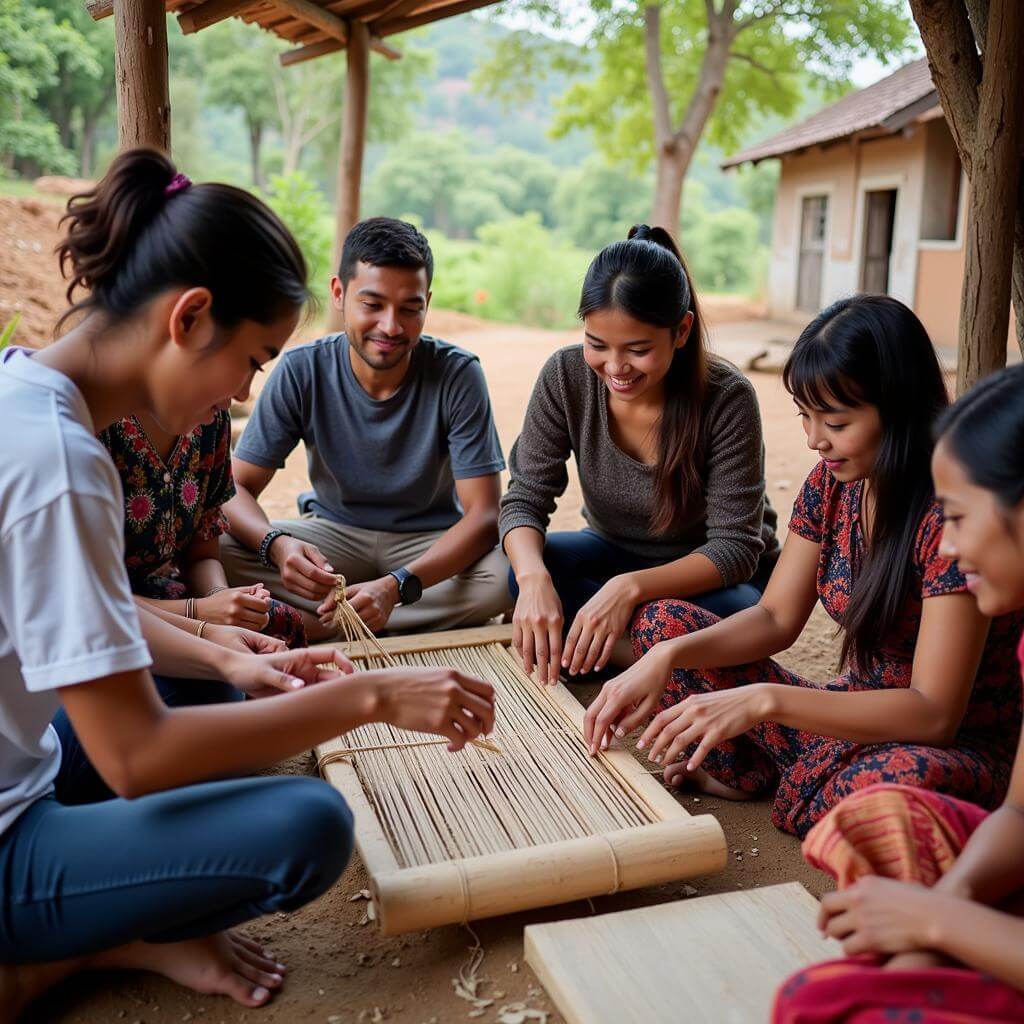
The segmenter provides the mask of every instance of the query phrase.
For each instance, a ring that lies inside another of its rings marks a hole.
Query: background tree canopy
[[[556,3],[549,0],[509,0],[485,16],[460,16],[401,36],[399,62],[372,55],[369,144],[364,174],[363,213],[407,217],[425,228],[438,252],[435,302],[481,315],[547,326],[571,325],[583,273],[594,251],[652,217],[658,177],[657,143],[645,44],[644,5],[632,2]],[[659,0],[660,50],[673,123],[685,116],[709,48],[708,10],[757,20],[733,40],[721,92],[686,166],[686,190],[678,211],[680,234],[695,281],[704,290],[759,294],[766,269],[776,171],[771,163],[725,175],[717,167],[726,151],[766,135],[820,105],[844,87],[852,59],[863,53],[901,54],[909,39],[903,0]],[[188,38],[168,24],[174,159],[194,178],[224,180],[259,190],[290,224],[306,250],[322,297],[329,277],[345,61],[342,53],[283,69],[276,58],[286,44],[232,18]],[[93,23],[80,0],[0,0],[0,189],[20,189],[42,172],[96,177],[116,151],[112,19]],[[537,30],[508,27],[509,11]]]

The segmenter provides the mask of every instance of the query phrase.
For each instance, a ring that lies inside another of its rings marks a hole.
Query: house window
[[[961,188],[962,170],[955,144],[944,120],[936,119],[926,124],[925,165],[920,239],[930,241],[956,241]]]
[[[796,307],[803,311],[817,312],[821,306],[826,234],[828,215],[828,196],[804,196],[801,208],[801,225]]]

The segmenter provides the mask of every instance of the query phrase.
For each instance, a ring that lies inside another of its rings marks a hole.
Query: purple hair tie
[[[185,175],[180,173],[176,173],[164,190],[165,197],[170,197],[188,188],[192,185],[192,181]]]

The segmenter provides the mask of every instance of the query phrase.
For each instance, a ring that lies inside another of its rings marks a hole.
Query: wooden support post
[[[1024,80],[1019,71],[1024,62],[1024,5],[1018,0],[992,0],[987,29],[973,159],[965,251],[966,261],[960,319],[957,385],[958,395],[1005,364],[1014,239],[1014,211],[1017,204],[1024,116]]]
[[[119,145],[122,150],[137,146],[146,146],[170,152],[170,111],[165,0],[115,0],[114,8],[116,53],[115,64],[119,134]]]
[[[337,214],[333,267],[337,267],[345,237],[359,219],[361,181],[366,132],[369,91],[369,29],[364,22],[350,22],[350,34],[347,50],[347,72],[342,123],[341,146],[336,200]],[[341,329],[343,322],[341,311],[332,307],[328,316],[328,329],[334,331]]]

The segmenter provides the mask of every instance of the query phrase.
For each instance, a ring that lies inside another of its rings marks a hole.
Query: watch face
[[[422,584],[418,576],[410,573],[402,582],[400,586],[400,596],[402,603],[406,605],[415,603],[422,597]]]

